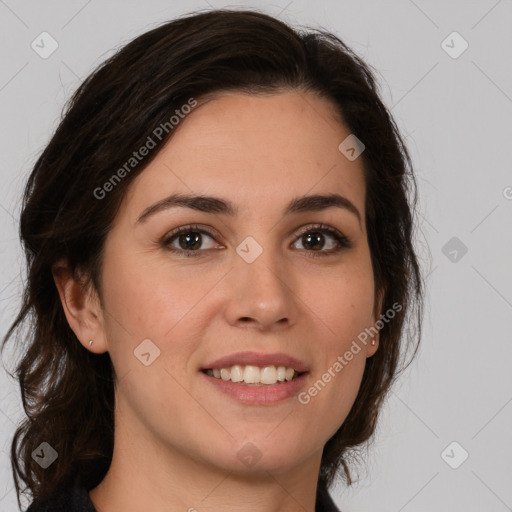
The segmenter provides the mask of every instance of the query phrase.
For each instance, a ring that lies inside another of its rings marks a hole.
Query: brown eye
[[[302,245],[300,249],[308,253],[308,256],[328,256],[333,255],[345,248],[350,248],[354,245],[347,237],[337,230],[329,226],[320,224],[296,234],[297,238],[296,245],[299,241]],[[179,255],[190,257],[200,257],[205,250],[213,248],[212,244],[204,248],[205,241],[204,236],[215,242],[215,235],[206,230],[193,225],[178,228],[165,236],[161,243],[164,248]]]
[[[307,248],[316,250],[318,249],[322,249],[325,243],[323,234],[317,231],[315,232],[311,232],[304,235],[302,237],[303,246],[307,247]]]
[[[328,226],[320,225],[312,227],[308,230],[298,234],[299,239],[296,243],[300,241],[305,251],[309,253],[312,256],[328,256],[336,253],[345,248],[350,248],[354,245],[347,237],[337,230]],[[324,251],[326,245],[330,246]]]
[[[201,234],[197,232],[192,232],[178,235],[178,242],[181,248],[185,250],[190,249],[198,249],[201,244],[202,240],[201,238]]]
[[[195,226],[184,226],[168,234],[162,242],[163,246],[170,251],[186,256],[201,256],[201,249],[209,249],[213,247],[203,247],[205,242],[204,237],[214,240],[214,236],[206,230],[194,227]]]

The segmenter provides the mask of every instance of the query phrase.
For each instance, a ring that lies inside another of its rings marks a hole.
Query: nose
[[[259,330],[266,331],[287,328],[296,323],[298,317],[300,300],[297,295],[296,285],[290,271],[286,267],[286,262],[278,253],[267,248],[253,261],[247,260],[237,254],[233,257],[233,266],[226,278],[226,304],[225,313],[227,321],[233,326],[252,327]]]

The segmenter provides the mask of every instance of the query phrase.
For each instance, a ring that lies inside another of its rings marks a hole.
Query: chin
[[[268,472],[277,474],[289,471],[301,464],[304,459],[305,448],[304,443],[304,437],[294,439],[289,436],[271,434],[274,425],[258,435],[249,436],[243,441],[236,442],[237,449],[232,453],[232,457],[228,462],[231,470],[238,472],[249,473]]]

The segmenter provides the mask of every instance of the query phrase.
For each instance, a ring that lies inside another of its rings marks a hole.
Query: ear
[[[372,326],[374,329],[378,329],[378,326],[376,325],[377,321],[381,319],[380,317],[381,315],[384,296],[385,290],[381,290],[375,302],[372,321]],[[366,355],[369,357],[373,356],[376,352],[379,346],[379,333],[377,332],[371,339],[371,341],[367,345]]]
[[[101,305],[97,292],[92,285],[87,288],[82,277],[73,276],[66,261],[61,260],[53,265],[52,272],[66,318],[70,327],[84,347],[94,353],[102,353],[107,351],[106,337],[103,322],[103,317]],[[94,340],[92,344],[88,344],[90,340]]]

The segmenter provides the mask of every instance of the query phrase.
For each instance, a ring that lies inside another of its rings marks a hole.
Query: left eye
[[[337,248],[341,245],[345,245],[343,239],[335,233],[331,232],[331,230],[323,229],[311,229],[301,235],[295,243],[299,242],[305,243],[307,248],[312,249],[316,252],[319,244],[323,250],[325,247],[325,237],[331,238],[331,252]],[[332,239],[334,242],[333,244]]]
[[[337,230],[329,226],[319,225],[295,234],[299,238],[294,244],[301,242],[306,252],[311,256],[327,256],[340,251],[344,248],[348,248],[352,247],[352,242],[344,235]],[[162,245],[172,252],[189,257],[201,256],[201,249],[213,249],[212,245],[206,248],[202,247],[204,235],[214,241],[214,235],[203,229],[193,226],[184,226],[172,232],[163,239]],[[331,246],[329,250],[325,250],[325,236],[331,239]],[[173,244],[178,241],[179,248]]]

